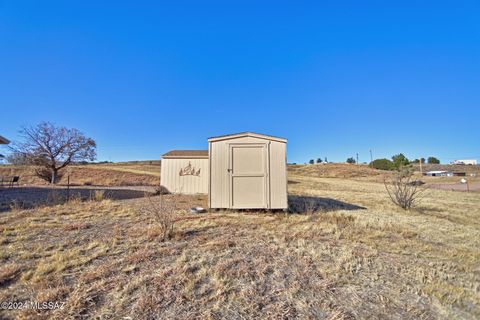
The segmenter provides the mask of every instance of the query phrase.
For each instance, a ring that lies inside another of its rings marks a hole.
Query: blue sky
[[[411,158],[434,155],[447,162],[457,158],[480,158],[480,1],[243,1],[0,1],[0,134],[13,140],[17,139],[19,127],[45,121],[79,129],[98,142],[98,160],[125,160],[158,159],[161,154],[171,149],[205,149],[207,137],[242,131],[254,131],[288,138],[288,161],[301,163],[319,157],[341,162],[359,152],[360,161],[368,161],[371,148],[375,158],[388,157],[401,151]]]

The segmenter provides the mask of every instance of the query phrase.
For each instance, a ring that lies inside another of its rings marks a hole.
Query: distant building
[[[471,165],[477,165],[478,163],[476,159],[467,159],[465,160],[456,160],[452,162],[452,164],[456,164]]]
[[[456,176],[466,176],[466,172],[453,172],[453,175]]]
[[[0,144],[9,144],[10,142],[9,140],[1,136],[0,137]]]
[[[443,171],[437,170],[439,171],[429,171],[424,174],[427,176],[444,177],[449,177],[453,176],[453,172],[447,171]]]

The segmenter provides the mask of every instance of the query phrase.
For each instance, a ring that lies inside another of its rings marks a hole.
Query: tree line
[[[385,158],[381,159],[377,159],[371,162],[369,166],[376,169],[385,170],[398,170],[411,164],[416,164],[420,163],[424,164],[427,161],[428,164],[440,164],[440,160],[433,156],[428,157],[426,161],[425,158],[415,159],[410,161],[402,152],[391,157],[391,160]]]
[[[407,166],[411,164],[416,164],[420,163],[425,164],[425,163],[432,164],[440,164],[440,160],[433,156],[428,157],[427,159],[423,158],[411,160],[409,160],[402,152],[391,157],[391,160],[385,158],[381,159],[377,159],[371,162],[369,166],[376,169],[387,170],[392,170],[399,169],[404,166]],[[317,160],[311,159],[309,160],[309,164],[321,163],[323,162],[328,163],[326,156],[324,162],[321,158],[317,158]],[[350,157],[346,159],[346,163],[352,164],[356,164],[356,161],[354,157]]]

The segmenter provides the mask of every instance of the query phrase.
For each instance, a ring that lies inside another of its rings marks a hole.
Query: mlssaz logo
[[[190,162],[189,163],[185,168],[180,169],[179,175],[182,176],[189,176],[187,175],[196,176],[200,176],[200,168],[197,170],[194,169],[196,168],[192,166]]]

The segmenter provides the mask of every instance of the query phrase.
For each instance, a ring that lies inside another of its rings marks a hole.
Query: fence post
[[[68,173],[67,178],[67,201],[71,200],[70,199],[70,173]]]

